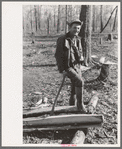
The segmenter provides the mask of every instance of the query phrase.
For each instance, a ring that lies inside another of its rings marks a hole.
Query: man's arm
[[[63,40],[60,36],[60,38],[58,38],[57,43],[55,56],[58,68],[59,72],[62,73],[64,69],[64,53],[63,49],[64,51],[63,47],[64,43],[63,44]]]

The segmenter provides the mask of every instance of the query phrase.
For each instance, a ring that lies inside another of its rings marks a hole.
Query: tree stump
[[[111,34],[113,33],[109,34],[108,35],[107,41],[112,41],[113,39],[113,35]]]
[[[100,39],[100,44],[102,44],[103,43],[102,36]]]
[[[100,67],[101,67],[100,74],[97,78],[91,80],[87,80],[84,82],[84,86],[87,87],[88,86],[97,87],[97,85],[103,84],[105,82],[109,81],[112,85],[116,85],[117,84],[110,79],[109,74],[110,67],[112,63],[108,63],[107,65],[107,63],[103,63]]]
[[[31,35],[32,39],[32,44],[36,43],[35,42],[35,35],[33,31]]]

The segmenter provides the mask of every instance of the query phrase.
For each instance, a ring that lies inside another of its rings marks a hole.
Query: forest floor
[[[23,41],[23,109],[26,108],[32,107],[41,99],[47,98],[47,105],[52,106],[58,90],[62,80],[62,75],[58,71],[56,64],[55,57],[54,57],[56,46],[56,41],[57,37],[55,38],[46,38],[44,39],[40,38],[36,40],[35,44],[31,44],[31,40],[27,40],[27,39]],[[88,128],[88,132],[85,140],[85,144],[117,144],[118,140],[118,86],[113,86],[107,83],[96,89],[92,88],[90,90],[86,88],[83,93],[84,102],[90,100],[93,94],[93,91],[97,92],[99,99],[95,114],[101,114],[105,117],[101,127]],[[38,131],[31,133],[23,133],[23,143],[26,144],[69,144],[70,138],[74,135],[74,131],[64,130],[66,131]],[[112,41],[108,41],[106,36],[103,37],[103,44],[99,44],[98,37],[94,36],[92,38],[92,55],[97,55],[99,59],[101,56],[105,56],[109,60],[117,63],[118,55],[118,42],[116,38]],[[57,102],[57,106],[65,106],[69,105],[70,89],[71,91],[70,81],[67,77],[62,89]],[[110,69],[110,77],[114,80],[118,80],[118,65],[112,65]],[[98,71],[93,70],[84,75],[83,73],[84,79],[91,79],[99,75]],[[33,92],[40,92],[40,95],[34,95]]]

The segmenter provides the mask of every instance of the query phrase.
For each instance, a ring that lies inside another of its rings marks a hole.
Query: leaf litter
[[[52,106],[58,90],[62,80],[62,77],[57,70],[56,62],[54,57],[55,49],[55,43],[54,41],[50,47],[46,42],[44,48],[43,48],[36,43],[32,45],[28,43],[23,45],[23,67],[24,65],[23,74],[23,108],[28,108],[33,107],[37,103],[42,99],[46,98],[46,103]],[[109,84],[105,84],[95,90],[98,94],[99,99],[97,107],[95,113],[97,114],[101,114],[105,117],[101,127],[97,127],[93,128],[92,127],[88,128],[88,132],[85,140],[85,144],[117,144],[118,140],[118,117],[117,119],[118,111],[118,86],[113,86]],[[23,133],[23,143],[26,144],[61,144],[65,142],[66,144],[69,142],[75,131],[68,130],[64,132],[65,131],[49,131],[45,132],[36,130],[38,131],[30,133]],[[58,99],[56,106],[60,106],[69,105],[69,100],[71,88],[71,84],[69,79],[67,77],[64,84]],[[102,47],[103,52],[101,52],[101,47],[96,45],[97,44],[92,44],[92,54],[98,56],[98,57],[107,55],[109,50],[109,54],[116,56],[117,50],[117,45],[115,40],[115,43],[106,47]],[[83,96],[84,102],[88,103],[92,96],[95,89],[89,88],[91,89],[84,89]],[[116,81],[118,76],[117,77],[118,68],[116,65],[112,65],[110,71],[110,77]],[[89,76],[89,72],[85,74],[85,79],[89,78],[91,79],[99,74],[99,70],[91,70]],[[51,67],[47,64],[55,64],[51,66]],[[27,56],[30,54],[32,56]],[[37,93],[35,95],[32,93]]]

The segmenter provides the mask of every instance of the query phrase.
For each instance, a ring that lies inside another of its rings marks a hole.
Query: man
[[[71,91],[71,96],[69,102],[70,105],[74,105],[76,100],[77,100],[77,106],[80,111],[86,112],[85,105],[84,107],[83,100],[83,83],[84,83],[81,75],[81,71],[80,67],[83,61],[83,56],[81,43],[81,39],[78,35],[80,31],[81,27],[83,23],[79,20],[73,20],[69,25],[70,28],[68,33],[65,34],[67,35],[64,35],[58,38],[57,43],[57,47],[55,55],[58,67],[59,72],[64,74],[63,75],[63,76],[67,75],[70,79],[72,84]]]

